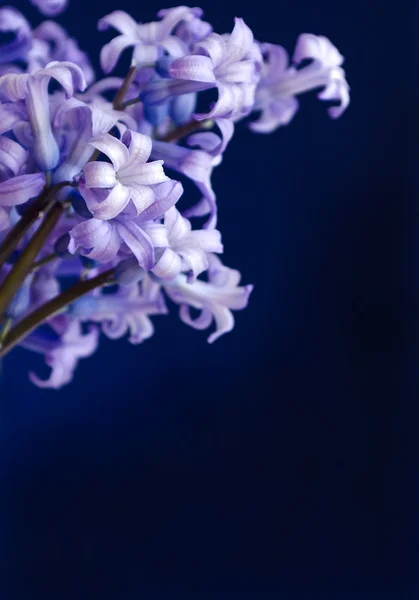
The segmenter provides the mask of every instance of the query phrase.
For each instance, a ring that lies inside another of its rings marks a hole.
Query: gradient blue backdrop
[[[41,359],[19,350],[7,360],[0,382],[0,525],[1,529],[0,594],[1,600],[73,600],[334,598],[338,599],[417,598],[417,381],[417,285],[416,254],[417,209],[413,199],[415,158],[412,143],[415,121],[412,93],[419,76],[412,59],[419,21],[413,2],[310,0],[261,0],[246,4],[233,0],[206,0],[201,6],[217,31],[231,31],[233,16],[243,16],[259,40],[281,43],[291,51],[300,31],[328,35],[346,57],[345,69],[352,88],[352,105],[340,121],[329,121],[324,105],[308,94],[292,124],[270,136],[255,136],[240,125],[221,166],[214,174],[226,263],[241,270],[244,282],[256,285],[248,309],[237,314],[236,329],[210,347],[204,333],[187,328],[173,315],[155,318],[156,335],[141,346],[104,340],[95,356],[80,363],[74,383],[57,393],[35,389],[27,380],[28,369],[43,370]],[[95,31],[96,19],[116,8],[126,9],[141,21],[151,20],[161,6],[155,3],[74,0],[60,20],[93,55],[108,37]],[[38,13],[22,1],[17,4],[38,23]]]

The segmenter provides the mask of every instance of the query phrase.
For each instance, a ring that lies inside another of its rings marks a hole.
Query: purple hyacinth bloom
[[[47,16],[56,16],[61,13],[67,8],[68,4],[68,0],[30,0],[31,3],[38,8],[41,13]]]
[[[79,320],[73,318],[66,320],[66,327],[60,334],[59,341],[53,338],[49,344],[48,340],[44,340],[43,348],[38,342],[38,347],[42,349],[45,353],[45,359],[46,363],[52,370],[49,378],[45,380],[41,379],[35,374],[31,372],[29,375],[30,380],[39,387],[44,388],[58,389],[71,381],[79,359],[87,357],[93,354],[98,347],[99,332],[96,327],[90,327],[89,331],[84,334]]]
[[[0,9],[0,33],[11,33],[14,37],[11,41],[1,44],[0,49],[0,63],[4,64],[18,60],[24,60],[28,52],[32,45],[32,34],[30,26],[28,22],[22,14],[17,10],[8,6]]]
[[[250,29],[241,18],[236,18],[232,34],[225,37],[215,33],[210,34],[196,45],[194,54],[176,59],[170,64],[169,73],[173,78],[187,82],[194,82],[206,84],[210,87],[216,86],[218,90],[218,100],[208,113],[194,115],[199,120],[210,118],[223,117],[237,119],[249,113],[253,106],[254,100],[254,95],[262,64],[262,56]],[[190,91],[194,91],[192,84]]]
[[[57,142],[52,131],[50,108],[50,100],[48,92],[48,86],[51,78],[56,80],[63,88],[67,97],[73,96],[74,89],[84,90],[86,85],[82,71],[77,65],[67,62],[51,62],[46,67],[28,74],[8,74],[0,77],[0,95],[10,101],[25,100],[26,107],[33,138],[33,153],[38,166],[42,171],[48,171],[54,168],[59,161],[60,153]]]
[[[170,180],[155,187],[154,191],[155,201],[135,219],[130,216],[120,216],[108,221],[100,220],[96,218],[81,222],[70,230],[70,239],[69,250],[72,254],[79,252],[83,255],[105,263],[115,258],[120,250],[129,249],[129,253],[133,254],[137,259],[139,264],[146,269],[151,269],[155,263],[153,239],[157,229],[144,231],[147,223],[159,219],[166,213],[168,209],[176,203],[182,194],[183,188],[179,182]],[[163,244],[167,245],[166,239]]]
[[[123,133],[127,127],[136,127],[134,119],[123,112],[114,110],[112,104],[100,98],[94,98],[89,105],[84,102],[73,97],[67,100],[58,107],[54,119],[54,128],[64,131],[65,145],[69,150],[63,153],[63,161],[53,174],[52,181],[56,183],[62,181],[71,180],[78,175],[92,154],[92,148],[89,144],[92,139],[108,132],[115,126]]]
[[[180,306],[180,317],[183,322],[197,329],[205,329],[209,327],[214,318],[217,330],[208,337],[208,342],[212,343],[222,335],[232,330],[234,326],[234,318],[231,311],[246,308],[253,286],[249,285],[242,287],[238,286],[241,277],[238,271],[225,267],[216,256],[210,255],[210,266],[208,272],[208,282],[197,280],[192,283],[188,282],[186,276],[181,274],[172,282],[165,284],[164,288],[169,297]],[[190,314],[190,307],[200,310],[200,315],[194,320]]]
[[[187,46],[178,38],[172,35],[173,29],[182,21],[193,18],[199,10],[184,6],[180,6],[170,10],[163,16],[162,20],[145,24],[138,23],[124,11],[117,10],[102,18],[97,25],[100,31],[113,27],[122,34],[112,40],[102,48],[100,59],[103,70],[107,73],[113,70],[122,52],[129,47],[134,47],[133,64],[139,65],[153,63],[165,52],[174,57],[182,56],[187,50]]]
[[[146,276],[140,284],[134,283],[130,285],[119,286],[117,292],[113,294],[90,295],[81,298],[71,305],[71,314],[84,321],[91,321],[101,324],[101,329],[104,334],[111,339],[118,339],[129,333],[129,343],[138,344],[153,336],[154,328],[149,316],[167,314],[167,310],[161,290],[161,286],[154,282]]]
[[[298,70],[293,66],[289,66],[288,55],[284,48],[271,44],[262,44],[262,50],[266,60],[262,77],[256,92],[255,110],[261,112],[260,118],[248,125],[252,130],[259,133],[270,133],[278,127],[289,123],[298,109],[299,103],[295,96],[310,90],[321,87],[324,89],[318,94],[318,98],[324,100],[335,100],[340,102],[340,106],[329,107],[328,112],[331,118],[337,118],[342,114],[349,104],[349,87],[345,77],[345,73],[341,66],[344,59],[334,45],[325,36],[316,36],[312,34],[303,34],[298,37],[293,59],[295,66],[307,59],[311,59],[312,63]]]
[[[163,250],[161,256],[152,270],[156,276],[163,280],[173,280],[182,270],[190,273],[187,281],[194,281],[199,274],[208,269],[209,265],[208,258],[208,253],[223,253],[223,246],[221,242],[221,235],[219,231],[214,229],[198,230],[192,231],[190,222],[186,219],[173,207],[165,213],[164,224],[167,231],[168,247]]]
[[[108,156],[112,164],[103,162],[95,161],[87,163],[83,170],[83,179],[80,189],[89,209],[95,218],[99,219],[108,220],[115,218],[131,203],[137,216],[154,202],[155,197],[152,186],[159,184],[169,179],[164,173],[161,160],[147,162],[151,152],[152,144],[151,138],[139,133],[127,130],[121,141],[106,133],[91,140],[90,145],[99,150]]]

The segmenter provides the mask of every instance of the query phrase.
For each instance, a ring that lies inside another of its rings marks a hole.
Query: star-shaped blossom
[[[131,203],[137,216],[153,203],[155,198],[153,186],[169,180],[164,172],[162,160],[147,162],[151,152],[152,140],[147,136],[127,129],[121,141],[108,134],[103,134],[91,140],[90,145],[106,155],[112,163],[97,161],[88,162],[83,169],[83,178],[80,189],[89,209],[96,219],[110,220],[117,216]]]
[[[112,26],[121,34],[112,40],[102,48],[100,59],[103,70],[108,73],[114,68],[122,52],[129,47],[134,47],[133,63],[140,65],[154,62],[162,55],[164,51],[174,57],[182,56],[187,50],[186,45],[178,38],[171,34],[174,28],[182,21],[190,19],[199,14],[200,9],[195,9],[184,6],[180,6],[166,11],[161,20],[144,24],[138,23],[124,11],[118,10],[114,11],[100,20],[98,26],[99,30],[105,30]]]
[[[261,79],[256,91],[255,110],[261,113],[259,119],[250,123],[249,127],[254,131],[260,133],[270,133],[280,126],[288,124],[298,110],[299,104],[296,96],[307,91],[321,87],[322,91],[318,95],[318,99],[339,101],[340,105],[329,107],[328,112],[331,118],[337,118],[342,114],[349,104],[349,86],[345,78],[345,73],[341,66],[344,59],[335,46],[325,36],[316,36],[312,34],[302,34],[298,38],[293,58],[294,65],[290,66],[287,53],[283,47],[271,44],[262,44],[262,51],[266,59]],[[298,70],[295,66],[308,59],[312,62]]]
[[[111,220],[102,220],[95,218],[81,222],[71,229],[69,233],[70,237],[69,251],[74,254],[78,252],[87,257],[105,263],[111,261],[117,256],[120,249],[125,250],[125,255],[134,255],[141,266],[148,270],[152,268],[155,263],[154,248],[156,244],[161,245],[156,239],[156,234],[164,233],[164,226],[155,226],[147,229],[147,223],[160,219],[179,199],[183,191],[181,183],[170,180],[155,187],[155,201],[135,219],[130,216],[121,215]],[[162,244],[167,246],[167,239],[164,234]]]
[[[210,267],[208,271],[208,282],[197,280],[191,283],[185,275],[181,274],[173,281],[164,285],[165,291],[173,301],[180,305],[180,317],[183,322],[197,329],[207,329],[215,319],[216,329],[208,338],[208,342],[212,343],[222,335],[232,330],[234,326],[234,318],[231,310],[239,310],[247,306],[249,296],[253,288],[252,285],[238,286],[241,277],[239,271],[225,267],[215,255],[210,255]],[[200,315],[195,319],[191,317],[190,307],[200,310]]]
[[[38,166],[42,171],[49,171],[57,165],[60,157],[60,151],[52,130],[50,107],[50,100],[48,92],[48,86],[51,79],[55,79],[63,88],[67,97],[72,96],[75,89],[83,90],[86,86],[83,73],[78,65],[68,62],[51,62],[44,68],[36,70],[29,74],[8,74],[0,76],[0,96],[4,99],[14,102],[20,100],[25,101],[29,121],[33,139],[33,145],[32,150]]]
[[[188,280],[193,282],[199,274],[208,269],[208,253],[219,253],[223,251],[220,232],[214,229],[192,230],[190,222],[186,219],[173,207],[166,212],[164,219],[164,224],[167,231],[168,247],[162,250],[161,256],[151,271],[162,280],[173,280],[182,270],[190,273]]]
[[[212,32],[203,40],[196,44],[194,54],[176,59],[170,64],[169,71],[171,77],[180,80],[212,84],[218,88],[218,100],[208,113],[194,115],[198,119],[205,119],[219,117],[227,117],[236,119],[247,114],[253,106],[254,100],[254,95],[262,64],[262,58],[258,45],[254,42],[253,33],[241,18],[236,18],[232,34],[223,36]]]

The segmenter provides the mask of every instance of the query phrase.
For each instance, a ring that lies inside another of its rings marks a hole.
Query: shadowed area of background
[[[155,317],[156,335],[139,347],[103,339],[97,354],[80,363],[74,382],[57,393],[35,389],[26,378],[30,369],[46,375],[41,359],[19,349],[4,363],[0,381],[0,525],[1,529],[0,594],[1,600],[33,599],[76,600],[298,598],[416,598],[417,514],[416,498],[417,376],[417,207],[413,199],[415,159],[412,142],[415,118],[411,93],[419,72],[411,65],[419,19],[413,1],[386,7],[378,0],[343,2],[328,0],[262,0],[248,5],[232,0],[200,3],[217,32],[231,31],[233,16],[243,16],[258,40],[281,43],[291,52],[299,32],[326,34],[346,57],[345,67],[352,90],[352,103],[347,113],[335,123],[328,118],[325,105],[312,94],[301,98],[301,108],[290,125],[269,136],[251,134],[242,122],[213,178],[227,265],[241,270],[243,282],[255,285],[248,309],[236,314],[236,329],[212,345],[206,344],[206,334],[183,326],[173,305],[170,317]],[[110,36],[96,32],[96,20],[117,7],[144,21],[152,20],[162,6],[152,3],[73,0],[59,20],[93,57]],[[37,23],[38,13],[23,1],[16,4]]]

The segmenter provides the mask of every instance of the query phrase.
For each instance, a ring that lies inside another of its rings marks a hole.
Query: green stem
[[[9,332],[0,348],[0,358],[6,355],[11,350],[24,338],[44,322],[63,310],[68,305],[89,292],[110,282],[114,276],[114,269],[110,269],[90,279],[78,282],[42,306],[31,313],[23,319]]]
[[[54,196],[57,191],[66,186],[70,185],[70,182],[63,182],[48,188],[46,187],[27,209],[17,223],[10,230],[3,241],[0,245],[0,268],[16,248],[19,243],[30,228],[51,206],[51,204],[55,201]]]
[[[173,142],[178,140],[196,131],[203,129],[210,129],[214,125],[214,121],[211,119],[206,119],[208,120],[200,121],[192,120],[174,129],[160,139],[159,141],[168,142]]]
[[[0,321],[3,316],[4,312],[17,291],[30,271],[33,263],[44,244],[60,218],[64,210],[64,205],[61,203],[55,203],[47,213],[43,221],[26,247],[23,251],[0,287]]]
[[[59,258],[60,258],[56,253],[52,253],[37,261],[36,261],[32,264],[31,271],[32,272],[39,268],[40,267],[53,261]]]
[[[135,75],[137,68],[136,66],[132,65],[129,69],[121,86],[117,92],[113,100],[113,108],[116,110],[123,110],[124,106],[123,105],[124,98]]]

